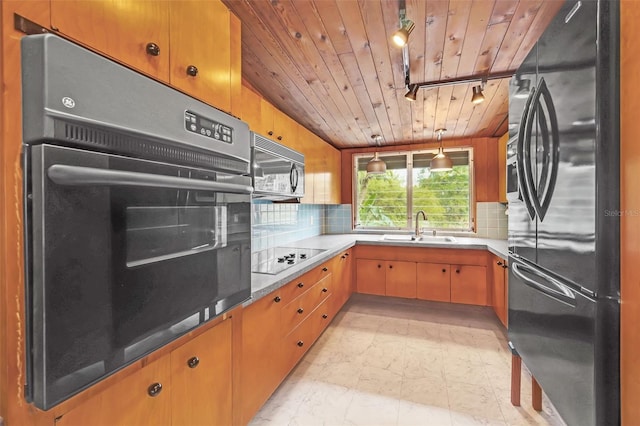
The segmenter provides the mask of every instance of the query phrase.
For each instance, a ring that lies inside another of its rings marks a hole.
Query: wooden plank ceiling
[[[375,145],[371,135],[381,135],[380,145],[415,143],[435,139],[435,129],[448,128],[445,138],[500,136],[507,131],[509,79],[488,80],[484,88],[485,101],[480,104],[471,104],[472,87],[478,82],[420,89],[415,102],[406,101],[402,51],[391,42],[391,36],[399,27],[399,2],[395,0],[222,0],[242,20],[242,57],[243,77],[270,102],[313,132],[340,149]],[[416,24],[409,40],[410,79],[412,83],[437,81],[481,74],[493,74],[516,70],[563,3],[551,0],[406,0],[406,16]]]

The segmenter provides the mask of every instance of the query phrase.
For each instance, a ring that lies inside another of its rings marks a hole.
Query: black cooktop
[[[316,255],[326,250],[323,249],[313,249],[285,247],[275,247],[252,253],[252,272],[266,274],[275,275]]]

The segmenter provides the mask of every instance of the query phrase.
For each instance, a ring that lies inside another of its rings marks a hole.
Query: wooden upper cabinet
[[[274,136],[274,140],[286,146],[299,152],[301,151],[301,145],[298,139],[298,130],[299,126],[297,122],[282,112],[274,108],[274,114],[273,118],[274,122],[273,125],[275,133]]]
[[[341,158],[341,154],[339,150],[329,145],[329,154],[328,171],[327,175],[328,183],[327,181],[328,195],[327,204],[341,204],[341,181],[342,175]]]
[[[165,82],[170,82],[169,59],[170,54],[169,37],[169,3],[162,1],[111,0],[51,0],[51,28],[78,42],[96,50],[142,72]]]
[[[242,104],[240,117],[243,121],[247,122],[251,130],[260,134],[261,122],[262,124],[261,111],[261,99],[260,95],[248,87],[243,85],[241,89],[241,94]]]
[[[209,425],[228,425],[232,423],[232,319],[227,319],[214,327],[171,352],[171,374],[172,426]]]
[[[263,98],[261,100],[261,123],[260,127],[257,131],[257,133],[274,140],[276,136],[274,126],[274,117],[276,109],[274,106]]]
[[[231,112],[231,35],[230,12],[220,0],[209,0],[187,1],[175,0],[170,2],[170,64],[171,72],[170,81],[172,85],[197,98],[226,112]],[[166,3],[164,2],[139,2],[144,3]]]
[[[171,363],[170,357],[167,355],[149,364],[121,380],[112,386],[56,419],[56,426],[79,426],[92,425],[96,426],[127,425],[171,425],[172,408]]]

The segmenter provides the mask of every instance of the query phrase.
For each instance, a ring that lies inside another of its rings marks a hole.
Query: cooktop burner
[[[275,275],[326,250],[323,249],[312,249],[284,247],[276,247],[252,253],[252,272],[266,274]]]

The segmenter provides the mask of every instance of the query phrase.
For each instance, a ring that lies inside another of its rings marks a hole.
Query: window
[[[424,210],[428,218],[423,227],[431,229],[453,231],[469,231],[473,230],[472,203],[472,176],[473,152],[472,148],[452,148],[445,151],[453,161],[453,170],[446,172],[430,172],[430,161],[438,151],[434,150],[380,153],[379,157],[387,164],[387,173],[380,175],[367,175],[366,168],[368,162],[372,157],[371,153],[354,155],[354,197],[353,202],[355,213],[354,229],[383,229],[414,230],[416,212]]]

